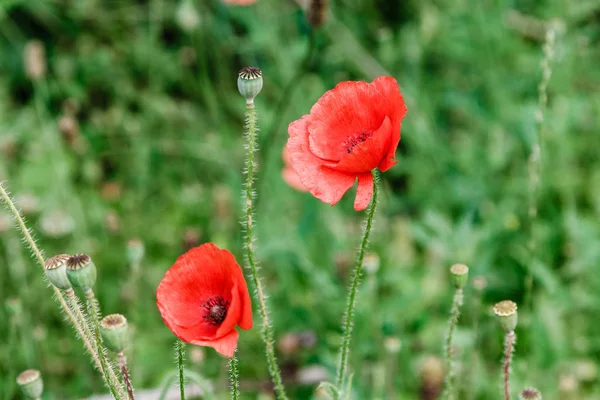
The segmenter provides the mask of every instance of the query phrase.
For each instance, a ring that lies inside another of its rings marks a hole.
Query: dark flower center
[[[357,145],[364,142],[369,138],[371,137],[373,133],[371,132],[362,132],[361,134],[348,137],[345,141],[342,142],[342,145],[346,150],[349,155]]]
[[[204,303],[202,307],[203,311],[203,319],[210,324],[215,326],[220,324],[225,320],[230,303],[229,301],[220,296],[212,297]]]

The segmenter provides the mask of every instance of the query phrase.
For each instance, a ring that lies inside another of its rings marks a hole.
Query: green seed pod
[[[100,332],[105,345],[110,350],[119,353],[123,351],[127,345],[128,341],[128,325],[127,320],[122,314],[113,314],[104,317],[100,323]]]
[[[500,325],[505,332],[512,332],[516,328],[518,320],[517,308],[517,304],[509,300],[505,300],[496,304],[493,309],[494,313],[497,317]]]
[[[41,397],[43,390],[43,383],[42,379],[41,374],[38,370],[29,369],[24,371],[17,377],[16,381],[22,392],[24,396],[28,399],[38,399]]]
[[[70,257],[66,262],[67,274],[69,280],[73,286],[84,290],[91,289],[94,285],[96,281],[97,275],[96,267],[89,256],[85,254],[77,254]]]
[[[144,256],[145,250],[143,242],[139,239],[130,239],[127,244],[127,259],[130,264],[136,264],[141,262]]]
[[[46,260],[45,265],[46,273],[51,283],[58,288],[63,290],[67,290],[72,288],[71,282],[69,280],[67,276],[66,268],[66,263],[70,257],[69,255],[65,254],[60,254],[50,258]]]
[[[468,275],[469,269],[466,265],[462,264],[455,264],[451,266],[450,270],[452,277],[452,281],[454,285],[458,290],[464,288],[468,280]]]
[[[542,396],[539,390],[535,388],[530,387],[525,389],[520,393],[519,398],[522,400],[542,400]]]
[[[240,93],[246,100],[248,104],[252,104],[255,98],[260,92],[263,86],[262,72],[259,68],[253,67],[245,67],[239,71],[238,78],[238,88]]]

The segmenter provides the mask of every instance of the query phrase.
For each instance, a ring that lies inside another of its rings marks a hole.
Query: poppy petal
[[[385,172],[398,162],[395,159],[395,153],[401,138],[401,127],[402,121],[407,112],[407,108],[397,82],[393,77],[385,76],[376,78],[372,83],[387,101],[387,110],[386,114],[390,117],[392,124],[391,132],[392,136],[387,154],[379,165],[379,169],[383,172]]]
[[[365,209],[370,203],[373,192],[374,181],[371,173],[365,173],[358,176],[358,183],[356,196],[354,206],[355,211],[361,211]]]
[[[308,125],[310,149],[317,157],[327,160],[340,161],[347,153],[347,147],[344,143],[348,138],[366,132],[372,132],[380,126],[385,116],[385,100],[375,85],[364,82],[349,81],[340,83],[333,89],[325,93],[312,108],[310,114],[310,124]]]
[[[348,189],[354,184],[355,176],[334,170],[322,165],[323,161],[310,152],[309,148],[307,127],[309,118],[305,116],[300,119],[291,123],[288,129],[290,136],[287,146],[292,162],[292,166],[298,175],[303,185],[316,197],[322,201],[333,205],[337,203]]]
[[[193,340],[189,342],[196,345],[205,346],[209,346],[214,348],[218,352],[230,358],[234,356],[235,351],[237,347],[237,343],[239,338],[239,334],[235,329],[228,334],[220,338],[213,340]]]
[[[344,157],[335,167],[335,170],[349,173],[368,172],[376,168],[381,161],[388,150],[391,130],[391,120],[386,116],[380,127],[365,141],[356,145],[351,152]]]

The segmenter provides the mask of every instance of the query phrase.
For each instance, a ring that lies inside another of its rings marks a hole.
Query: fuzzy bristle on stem
[[[101,369],[101,364],[93,345],[94,341],[93,336],[89,334],[89,326],[85,323],[85,319],[78,315],[81,311],[80,306],[76,307],[73,305],[74,312],[67,302],[62,292],[53,285],[54,296],[59,303],[62,309],[69,319],[76,330],[78,336],[83,342],[86,349],[92,358],[97,367]],[[5,189],[4,182],[0,182],[0,196],[13,216],[18,228],[23,235],[24,240],[28,245],[34,257],[45,272],[45,260],[41,251],[38,247],[31,232],[27,227],[24,219],[19,211],[16,207],[7,190]],[[111,378],[112,382],[119,382],[114,373]]]
[[[463,303],[463,289],[457,287],[453,300],[450,318],[448,322],[448,331],[446,335],[445,345],[446,369],[446,373],[445,392],[443,398],[450,400],[454,399],[454,387],[453,387],[455,372],[455,366],[453,360],[452,348],[453,342],[453,335],[457,325],[460,314],[460,309]]]
[[[511,331],[505,334],[504,348],[503,371],[504,400],[510,400],[510,376],[512,360],[515,346],[516,342],[516,335],[514,331]]]
[[[245,241],[246,257],[246,263],[250,270],[251,281],[255,287],[255,296],[258,301],[260,314],[262,322],[261,336],[265,345],[266,355],[269,371],[272,378],[278,400],[283,400],[287,398],[280,371],[275,354],[273,329],[271,325],[268,307],[264,288],[258,274],[258,265],[255,257],[255,253],[253,223],[254,219],[253,212],[253,208],[254,190],[253,186],[256,167],[255,157],[257,150],[256,141],[257,131],[256,114],[253,103],[247,104],[245,133],[246,139],[246,168],[245,172],[246,176],[245,189],[243,195],[244,212],[245,216],[244,224],[246,229]]]
[[[336,386],[338,391],[334,394],[336,399],[340,397],[344,382],[346,378],[348,358],[356,304],[356,298],[361,277],[364,258],[373,224],[373,220],[377,205],[379,188],[379,177],[376,169],[372,171],[374,183],[373,192],[371,203],[367,212],[367,217],[362,239],[358,254],[357,260],[352,275],[352,281],[347,301],[347,306],[342,325],[343,332],[342,335],[342,342],[339,350],[336,380]]]
[[[234,352],[234,356],[230,359],[229,366],[230,379],[231,391],[230,389],[231,396],[231,400],[237,400],[240,398],[239,387],[239,363],[236,355]]]
[[[186,400],[185,393],[185,376],[184,363],[185,343],[178,339],[175,344],[176,360],[178,368],[179,387],[180,395],[180,400]]]

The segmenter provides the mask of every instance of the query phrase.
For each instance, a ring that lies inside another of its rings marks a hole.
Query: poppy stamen
[[[227,312],[230,305],[229,301],[220,296],[212,297],[203,304],[203,319],[212,325],[218,325],[224,321],[227,315]]]
[[[357,145],[364,142],[371,137],[373,133],[365,131],[358,135],[354,135],[349,137],[344,141],[342,142],[342,146],[346,148],[347,153],[350,154]]]

